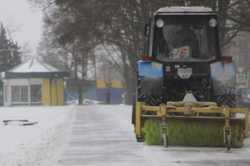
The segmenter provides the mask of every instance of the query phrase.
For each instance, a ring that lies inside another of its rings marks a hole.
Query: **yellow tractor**
[[[218,147],[225,146],[228,150],[232,147],[242,147],[244,139],[249,135],[249,113],[247,108],[237,108],[236,104],[235,81],[236,69],[231,57],[226,57],[221,55],[219,43],[218,20],[217,14],[209,8],[203,7],[165,7],[156,11],[145,27],[145,54],[142,59],[137,62],[137,90],[136,97],[133,108],[132,123],[134,124],[136,137],[138,141],[143,141],[149,144],[161,144],[165,146],[171,145],[186,146],[207,146]]]

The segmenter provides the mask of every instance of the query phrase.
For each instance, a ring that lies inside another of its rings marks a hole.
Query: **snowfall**
[[[159,146],[148,146],[143,143],[136,142],[133,132],[133,128],[130,122],[131,107],[123,105],[91,105],[83,106],[70,105],[59,107],[34,106],[18,107],[0,107],[0,131],[1,135],[0,148],[0,166],[78,166],[82,165],[91,166],[150,166],[179,166],[194,165],[215,166],[219,165],[232,166],[250,166],[250,139],[246,139],[244,147],[239,149],[233,149],[230,153],[223,148],[201,148],[171,147],[167,148]],[[28,120],[28,122],[14,121],[13,120]],[[2,121],[11,120],[7,124]]]

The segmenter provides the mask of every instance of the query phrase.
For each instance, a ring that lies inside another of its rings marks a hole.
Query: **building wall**
[[[62,79],[44,79],[43,82],[42,91],[43,93],[42,97],[42,101],[44,105],[64,105],[64,80]]]
[[[42,96],[41,100],[42,100],[40,104],[47,105],[64,105],[64,80],[62,79],[52,79],[54,80],[46,79],[7,79],[3,81],[4,83],[4,105],[9,106],[15,104],[19,104],[17,103],[13,103],[12,98],[11,87],[14,86],[28,86],[28,102],[23,103],[19,103],[22,104],[27,105],[32,104],[31,102],[30,89],[30,85],[41,85],[42,87]]]
[[[123,95],[125,91],[124,88],[124,86],[120,80],[112,80],[110,84],[104,82],[106,81],[102,80],[97,80],[96,83],[96,92],[97,100],[103,102],[103,103],[114,104],[119,104],[123,103]]]
[[[34,85],[38,85],[42,84],[42,79],[5,79],[7,80],[3,80],[3,84],[4,88],[3,87],[4,93],[4,105],[8,106],[11,105],[12,105],[12,99],[11,90],[11,86],[25,86]],[[29,97],[30,99],[30,96]]]
[[[78,102],[80,93],[79,94],[80,90],[82,91],[82,95],[83,101],[83,103],[85,99],[88,100],[96,100],[96,81],[92,80],[82,80],[68,79],[66,80],[65,81],[65,101],[69,103],[76,102]],[[80,85],[81,87],[81,88],[79,87]]]
[[[44,81],[43,79],[42,92],[43,95],[42,96],[42,101],[44,105],[50,105],[51,104],[50,99],[51,101],[50,96],[50,80],[49,79],[45,79]]]

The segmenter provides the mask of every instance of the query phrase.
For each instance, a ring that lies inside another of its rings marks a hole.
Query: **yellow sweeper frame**
[[[230,142],[231,136],[230,120],[237,119],[243,119],[245,127],[244,128],[244,134],[245,138],[249,136],[250,125],[249,124],[249,110],[246,108],[234,108],[222,107],[213,102],[169,102],[166,104],[162,104],[159,106],[149,106],[142,102],[137,102],[136,104],[135,129],[136,137],[140,139],[143,138],[144,133],[143,132],[143,120],[151,118],[157,118],[161,120],[164,125],[166,120],[171,118],[175,118],[206,119],[220,119],[224,120],[224,134],[225,144],[228,150],[230,150],[231,146]],[[163,142],[164,146],[167,146],[167,142],[165,136],[163,136]],[[245,117],[240,117],[234,116],[238,113],[243,114]]]

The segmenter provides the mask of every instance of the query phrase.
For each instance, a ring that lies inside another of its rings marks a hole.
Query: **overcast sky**
[[[18,41],[19,45],[22,46],[26,43],[28,43],[32,50],[34,54],[37,46],[40,40],[42,33],[42,15],[41,11],[37,8],[32,7],[28,0],[0,0],[0,22],[4,22],[2,23],[11,31],[12,37],[14,40]]]

